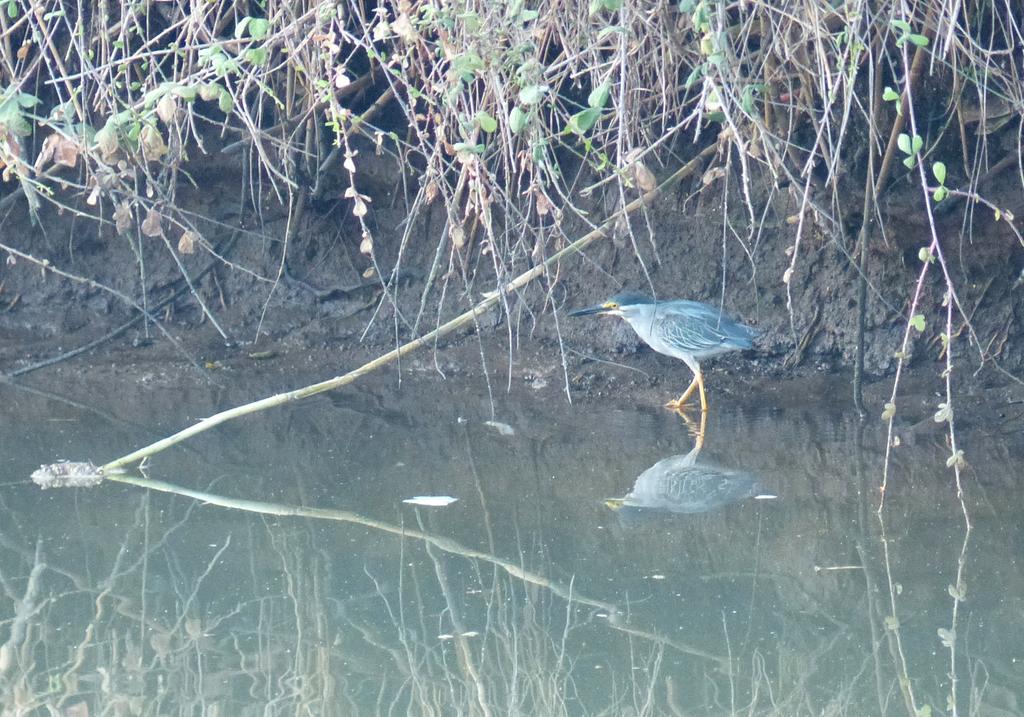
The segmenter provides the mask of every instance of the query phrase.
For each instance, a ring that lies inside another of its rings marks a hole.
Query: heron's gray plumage
[[[673,456],[659,461],[638,476],[632,490],[621,500],[624,506],[681,513],[702,513],[756,495],[760,485],[755,477],[746,472],[705,463],[697,463],[695,450],[689,454]]]
[[[615,295],[602,304],[571,311],[569,316],[606,315],[618,316],[627,321],[640,338],[655,351],[684,361],[694,373],[694,380],[680,398],[667,404],[669,408],[680,409],[696,387],[700,391],[701,407],[706,412],[707,406],[700,361],[727,352],[752,348],[752,341],[758,334],[757,330],[740,323],[715,307],[704,303],[686,300],[656,301],[641,294],[629,292]]]
[[[731,351],[750,349],[757,334],[756,330],[737,321],[717,308],[700,302],[685,300],[655,301],[638,294],[625,294],[613,297],[609,300],[623,308],[622,316],[645,342],[658,352],[684,360],[691,358],[697,361]]]

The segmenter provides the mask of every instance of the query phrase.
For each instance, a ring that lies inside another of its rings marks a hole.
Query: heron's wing
[[[690,353],[697,354],[732,348],[751,348],[751,339],[756,335],[753,329],[737,322],[716,308],[699,302],[683,301],[673,301],[657,305],[656,328],[664,340],[676,346],[685,347]]]
[[[696,464],[664,470],[655,475],[649,471],[642,474],[641,479],[646,477],[647,481],[641,486],[642,480],[638,480],[633,490],[626,498],[635,506],[681,513],[700,513],[709,511],[754,495],[758,489],[758,480],[748,474],[718,467],[711,464]]]

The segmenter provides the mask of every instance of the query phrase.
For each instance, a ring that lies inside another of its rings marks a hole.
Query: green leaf
[[[703,63],[693,68],[693,69],[688,76],[684,84],[684,89],[688,89],[694,85],[698,81],[702,79],[706,71],[706,64]]]
[[[458,73],[463,81],[469,82],[475,77],[476,73],[484,68],[485,64],[481,57],[475,51],[469,51],[456,56],[452,61],[452,67],[455,72]]]
[[[910,320],[910,325],[914,328],[920,333],[924,332],[926,323],[925,320],[925,316],[922,314],[915,314]]]
[[[911,140],[911,152],[909,153],[916,155],[920,151],[923,146],[923,139],[919,134],[914,134]]]
[[[535,141],[531,146],[531,156],[534,163],[540,165],[545,163],[545,150],[546,144],[544,140]]]
[[[900,133],[898,136],[897,147],[906,154],[911,154],[911,140],[909,135],[905,133]]]
[[[940,161],[932,164],[932,173],[936,180],[941,184],[945,184],[947,173],[946,165]]]
[[[611,84],[608,80],[601,83],[598,87],[591,91],[588,98],[588,107],[601,109],[606,106],[610,95]]]
[[[909,23],[903,20],[892,20],[890,24],[892,27],[901,31],[904,33],[910,33],[911,27]]]
[[[482,109],[475,114],[475,118],[479,126],[484,132],[491,133],[497,129],[497,123],[496,119]]]
[[[539,16],[539,12],[536,10],[528,10],[523,10],[520,16],[520,20],[523,22],[529,22],[535,20]]]
[[[929,247],[922,247],[919,251],[918,257],[921,262],[935,263],[935,257],[932,253]]]
[[[263,40],[269,35],[270,24],[268,20],[264,18],[253,18],[249,25],[248,31],[250,36],[255,40]]]
[[[621,9],[623,0],[591,0],[588,10],[588,14],[592,16],[603,10],[611,12],[616,12]]]
[[[918,34],[911,34],[907,36],[908,40],[916,46],[921,47],[925,47],[929,44],[929,40],[926,36]]]
[[[470,34],[474,34],[478,32],[482,23],[479,15],[474,12],[464,12],[457,17],[462,21],[465,31]]]
[[[945,186],[940,186],[935,189],[933,193],[933,198],[936,203],[943,201],[949,194],[949,190]]]
[[[547,85],[530,85],[521,89],[518,96],[520,102],[526,105],[533,105],[537,104],[542,100],[549,89]]]
[[[528,120],[528,115],[519,107],[514,107],[509,114],[509,128],[513,134],[519,134],[525,127]]]
[[[245,51],[245,58],[254,65],[262,65],[266,63],[269,58],[268,50],[264,47],[252,47]]]
[[[756,110],[755,103],[755,99],[760,87],[757,85],[747,85],[744,89],[741,98],[741,107],[748,116],[754,115]]]
[[[247,16],[239,20],[234,29],[234,35],[235,39],[239,39],[244,36],[247,26],[254,18]]]
[[[953,415],[951,406],[947,403],[944,402],[939,404],[939,408],[933,416],[934,422],[941,423],[951,420]]]
[[[174,87],[173,94],[174,94],[186,102],[194,102],[197,95],[197,88],[190,86]]]
[[[951,467],[962,468],[966,466],[966,461],[964,457],[964,453],[962,449],[958,449],[946,460],[946,466]]]
[[[466,142],[458,142],[453,145],[453,149],[457,152],[466,152],[476,154],[482,154],[485,149],[485,145],[481,144],[473,144]]]
[[[14,19],[18,17],[19,13],[19,8],[16,0],[9,0],[6,6],[6,11],[9,18]]]
[[[141,134],[142,126],[140,122],[134,122],[129,125],[126,133],[126,137],[132,145],[136,145]]]
[[[881,417],[883,421],[887,421],[892,419],[896,412],[896,407],[895,403],[891,402],[887,402],[884,407]]]
[[[32,108],[38,105],[40,101],[37,97],[29,93],[19,92],[16,96],[17,103],[21,108],[28,109]]]
[[[903,164],[909,169],[913,169],[916,165],[916,157],[912,155],[903,159]]]
[[[600,117],[602,109],[592,107],[586,109],[571,116],[567,125],[566,129],[578,135],[582,135],[591,129]]]
[[[900,100],[900,95],[893,88],[886,86],[883,91],[882,100],[891,102]]]
[[[223,113],[228,114],[233,110],[233,99],[230,93],[226,89],[219,93],[218,100],[218,107]]]
[[[693,10],[692,19],[695,31],[700,32],[704,32],[708,30],[709,23],[710,9],[706,2],[699,2]]]

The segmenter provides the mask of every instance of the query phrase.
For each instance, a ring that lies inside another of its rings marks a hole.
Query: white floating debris
[[[479,635],[479,631],[467,631],[460,634],[460,636],[464,638],[468,638],[475,637]],[[446,634],[437,635],[439,640],[452,640],[455,636],[452,634]]]
[[[405,499],[401,502],[409,504],[433,507],[445,507],[457,501],[457,498],[449,496],[416,496],[414,497]]]
[[[766,494],[761,494],[754,496],[754,500],[774,500],[778,498],[778,496],[774,494],[764,493]]]
[[[99,468],[89,462],[78,462],[62,461],[57,463],[43,465],[31,474],[32,481],[44,489],[59,487],[90,487],[100,484],[104,478]]]
[[[498,431],[499,434],[503,436],[515,436],[515,430],[509,425],[501,422],[488,420],[490,421],[485,421],[483,425],[493,428]]]

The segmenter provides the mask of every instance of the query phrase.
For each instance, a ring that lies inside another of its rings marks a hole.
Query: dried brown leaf
[[[170,634],[162,632],[154,632],[149,639],[150,646],[156,654],[157,658],[162,660],[169,655],[171,646],[171,638]]]
[[[439,192],[437,184],[432,179],[426,186],[424,192],[425,200],[427,204],[432,204]]]
[[[77,164],[80,151],[80,147],[77,142],[63,135],[58,135],[58,140],[55,141],[55,146],[53,159],[54,163],[67,167],[73,167]]]
[[[373,243],[372,239],[368,234],[364,234],[359,247],[359,251],[363,254],[368,256],[372,255],[373,251]]]
[[[161,236],[163,232],[161,225],[161,215],[155,208],[151,208],[148,212],[141,226],[141,230],[144,235],[151,237]]]
[[[401,13],[395,21],[391,25],[392,30],[405,42],[411,44],[417,39],[417,34],[415,29],[407,14]]]
[[[204,101],[212,101],[218,99],[222,88],[216,83],[205,83],[199,87],[199,96]]]
[[[462,248],[465,244],[465,233],[464,228],[460,225],[453,225],[450,230],[449,235],[453,243],[456,248]]]
[[[167,92],[159,101],[156,106],[156,114],[165,124],[170,125],[175,119],[177,112],[177,102],[175,97],[171,94]]]
[[[717,180],[725,176],[725,169],[719,165],[708,169],[702,176],[702,183],[704,186],[708,186]]]
[[[90,713],[88,703],[83,701],[68,705],[63,708],[63,717],[89,717]]]
[[[633,173],[635,181],[638,187],[645,192],[653,191],[657,186],[657,180],[655,176],[641,161],[637,161],[633,166]]]
[[[109,126],[105,126],[98,131],[95,136],[95,142],[103,161],[110,164],[118,150],[118,139],[116,135],[116,131]]]
[[[114,215],[116,229],[119,234],[126,234],[130,229],[132,225],[132,214],[130,202],[124,201],[115,208]]]
[[[552,206],[550,201],[544,193],[538,191],[536,194],[536,210],[539,216],[545,216],[550,213]]]
[[[55,132],[45,138],[34,166],[35,171],[40,172],[51,160],[55,164],[67,167],[74,167],[77,163],[80,151],[79,145],[72,139],[62,134]]]
[[[140,137],[141,144],[145,157],[149,160],[157,160],[164,156],[168,151],[167,146],[160,132],[155,126],[147,125],[142,129]]]
[[[188,636],[194,640],[197,639],[203,635],[202,622],[196,618],[190,618],[185,620],[185,629]]]
[[[197,240],[195,233],[190,230],[185,230],[179,239],[177,247],[180,254],[185,255],[190,255],[195,253],[195,247]]]

